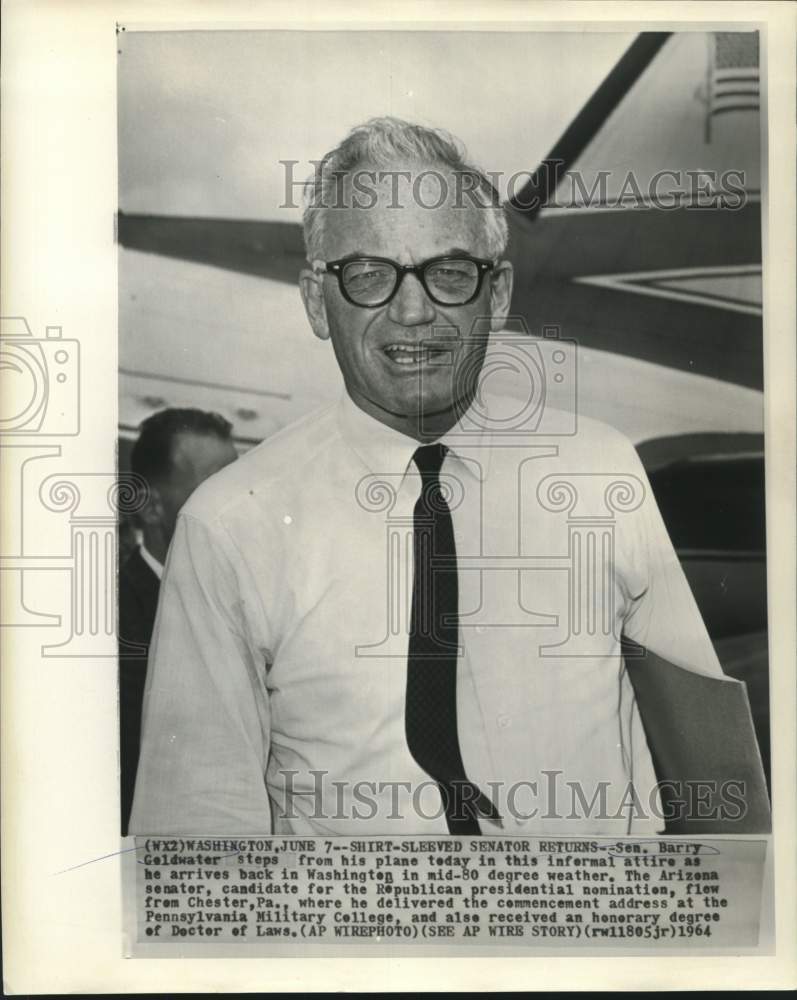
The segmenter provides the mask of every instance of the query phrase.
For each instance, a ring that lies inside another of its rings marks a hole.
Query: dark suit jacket
[[[122,834],[126,834],[132,803],[139,754],[143,696],[147,666],[147,656],[155,619],[160,583],[157,577],[141,556],[140,549],[136,549],[123,565],[119,574],[119,653],[121,812]]]

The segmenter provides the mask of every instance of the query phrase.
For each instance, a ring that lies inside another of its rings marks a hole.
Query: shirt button
[[[505,714],[501,714],[497,716],[496,722],[499,729],[505,729],[511,726],[511,717]]]

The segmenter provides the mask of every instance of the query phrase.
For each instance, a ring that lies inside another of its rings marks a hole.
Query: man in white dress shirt
[[[664,829],[653,763],[620,648],[621,634],[675,665],[712,677],[722,673],[634,449],[620,434],[604,425],[546,408],[523,377],[513,402],[489,392],[490,351],[514,352],[516,370],[560,382],[573,376],[563,345],[502,333],[510,308],[513,269],[504,256],[508,227],[491,184],[446,134],[391,119],[377,119],[353,131],[320,165],[304,211],[308,266],[301,276],[301,293],[314,335],[331,342],[346,386],[341,400],[277,434],[198,488],[179,516],[163,583],[147,685],[142,745],[131,830],[138,833],[444,834],[448,832],[601,834],[650,833]]]

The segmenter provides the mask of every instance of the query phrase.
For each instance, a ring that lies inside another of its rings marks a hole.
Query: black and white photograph
[[[22,86],[4,130],[49,153],[54,188],[36,196],[31,173],[7,231],[54,212],[47,247],[62,247],[63,275],[29,279],[39,228],[31,227],[2,305],[2,457],[13,497],[3,528],[4,705],[47,703],[36,723],[51,748],[31,766],[71,817],[68,836],[35,878],[57,879],[57,899],[104,898],[85,918],[121,969],[68,978],[86,988],[198,989],[204,967],[221,993],[254,982],[247,970],[280,968],[271,988],[308,989],[328,960],[337,988],[352,988],[360,956],[380,962],[379,982],[403,961],[433,988],[521,988],[503,958],[552,963],[538,984],[583,989],[596,980],[552,967],[567,957],[624,959],[608,989],[785,984],[795,965],[779,894],[793,891],[787,820],[794,803],[793,580],[793,384],[793,156],[772,141],[794,98],[778,78],[793,21],[758,3],[747,12],[708,2],[686,19],[627,3],[616,18],[596,4],[466,6],[430,12],[287,13],[279,3],[224,14],[187,3],[169,14],[111,4],[79,25],[97,58],[97,86],[69,119],[26,117]],[[5,758],[34,760],[33,735],[5,726]],[[69,55],[53,65],[46,106],[64,104]],[[84,154],[86,180],[97,149],[96,203],[85,184],[60,197]],[[47,980],[18,958],[11,993]],[[30,796],[5,782],[4,815],[26,810]],[[457,959],[481,960],[469,977]]]
[[[761,242],[761,105],[758,32],[139,32],[119,31],[120,454],[148,497],[130,520],[134,547],[120,574],[120,639],[150,654],[121,653],[122,820],[131,833],[426,834],[768,832],[769,708],[766,583]]]

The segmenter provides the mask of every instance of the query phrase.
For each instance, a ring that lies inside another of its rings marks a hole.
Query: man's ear
[[[513,285],[513,266],[508,260],[500,260],[491,274],[491,331],[496,331],[502,329],[510,311]]]
[[[308,319],[315,335],[320,339],[327,340],[330,335],[326,312],[323,290],[324,275],[307,268],[300,271],[299,282],[301,295]]]

